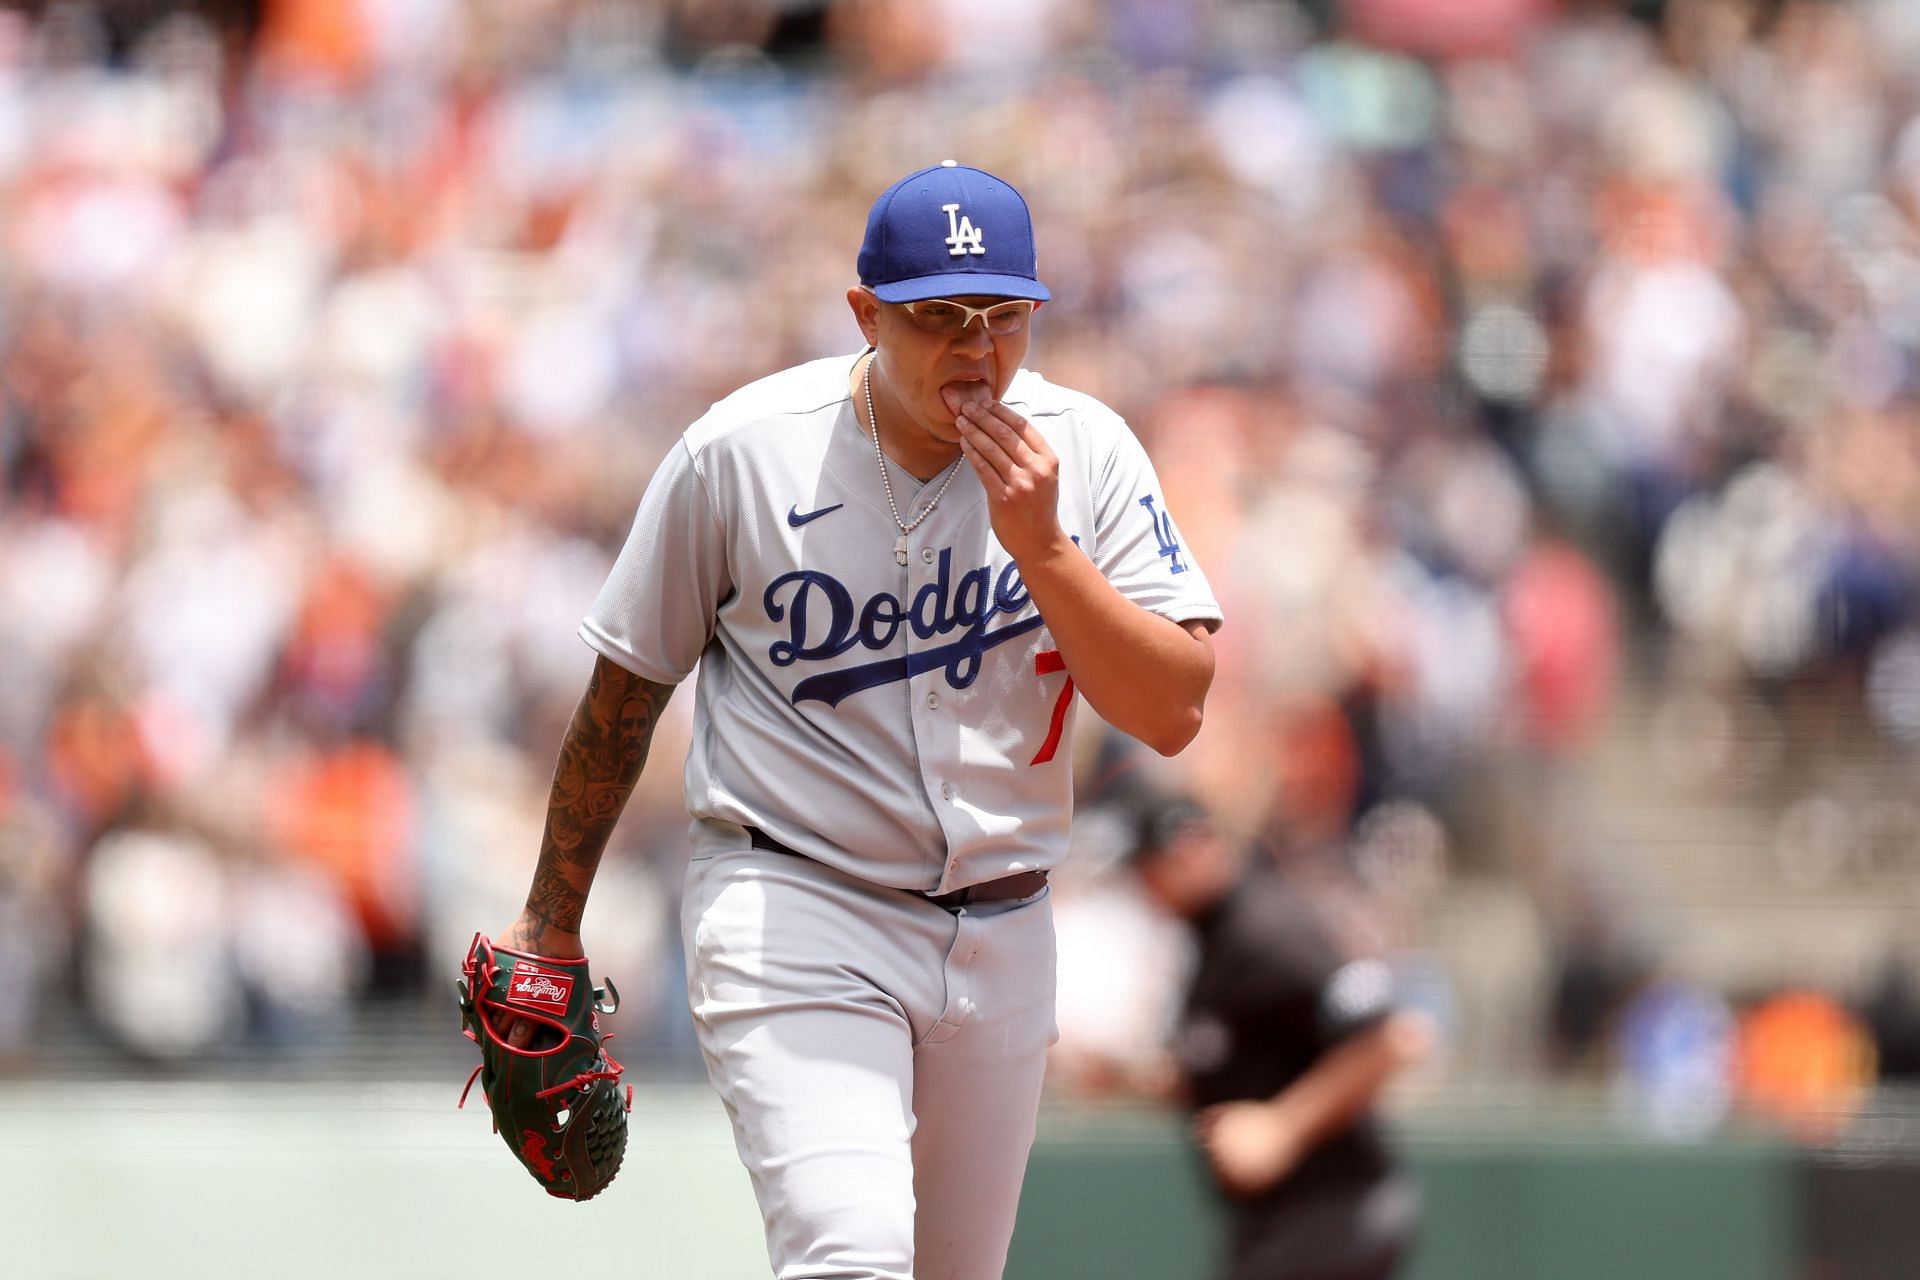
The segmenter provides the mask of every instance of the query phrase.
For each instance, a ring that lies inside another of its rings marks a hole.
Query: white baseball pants
[[[797,855],[748,848],[695,858],[689,865],[682,920],[693,1020],[712,1081],[731,1117],[737,1148],[757,1194],[776,1280],[1001,1280],[1035,1125],[1047,1050],[1054,1037],[1055,952],[1049,893],[1022,902],[978,904],[951,912],[904,891],[880,888]]]

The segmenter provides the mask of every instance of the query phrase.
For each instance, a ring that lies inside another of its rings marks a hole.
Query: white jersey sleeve
[[[583,638],[596,651],[646,679],[662,683],[678,683],[689,674],[712,639],[720,604],[734,591],[727,559],[727,536],[715,498],[684,438],[680,439],[661,462],[643,496],[627,540],[600,595],[580,629]]]
[[[1223,619],[1206,577],[1182,544],[1158,478],[1145,449],[1115,415],[1119,429],[1106,436],[1108,446],[1093,478],[1095,535],[1090,555],[1105,577],[1130,601],[1176,622],[1203,621],[1216,630]]]

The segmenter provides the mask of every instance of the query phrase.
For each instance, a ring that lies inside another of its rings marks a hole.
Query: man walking
[[[1065,851],[1072,804],[1068,743],[1077,691],[1111,725],[1170,755],[1199,732],[1221,612],[1178,534],[1145,451],[1110,408],[1023,368],[1035,313],[1051,294],[1039,279],[1025,200],[1000,178],[949,161],[902,178],[873,204],[848,302],[867,349],[798,366],[743,388],[714,406],[667,454],[642,499],[629,539],[581,631],[599,658],[563,741],[532,890],[501,945],[555,958],[582,956],[581,917],[599,858],[643,764],[661,706],[698,663],[694,736],[684,774],[693,835],[682,918],[694,1026],[761,1206],[773,1270],[781,1280],[996,1280],[1004,1266],[1053,1029],[1054,949],[1046,876]]]

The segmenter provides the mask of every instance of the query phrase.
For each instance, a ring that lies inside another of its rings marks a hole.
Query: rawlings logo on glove
[[[508,1000],[510,1004],[560,1013],[564,1013],[571,995],[573,978],[566,975],[552,975],[536,970],[521,969],[511,985]]]
[[[615,1012],[619,995],[610,980],[603,989],[592,986],[585,958],[572,962],[495,947],[482,933],[475,935],[457,984],[464,1034],[480,1047],[482,1058],[459,1098],[462,1108],[477,1077],[493,1114],[495,1128],[531,1175],[553,1196],[579,1201],[589,1199],[612,1181],[624,1157],[632,1090],[619,1088],[622,1066],[607,1053],[597,1014]],[[533,1033],[522,1046],[511,1045],[502,1030],[510,1018],[532,1024]]]

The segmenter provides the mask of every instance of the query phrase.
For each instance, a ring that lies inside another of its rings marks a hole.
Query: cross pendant
[[[907,545],[907,535],[903,533],[897,538],[894,550],[894,555],[898,565],[903,566],[908,564]]]

